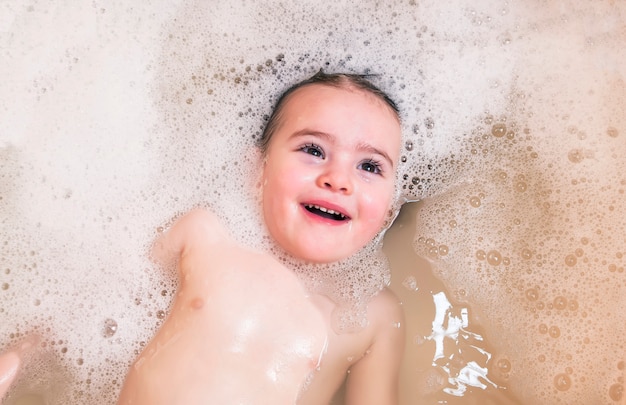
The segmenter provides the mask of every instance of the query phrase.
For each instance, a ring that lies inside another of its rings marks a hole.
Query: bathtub
[[[157,229],[178,213],[202,202],[221,212],[238,238],[245,242],[258,232],[253,193],[258,156],[253,144],[277,95],[286,86],[320,69],[381,74],[377,81],[401,106],[405,140],[397,187],[406,204],[382,243],[391,267],[378,270],[402,301],[406,312],[407,347],[402,368],[401,403],[610,403],[622,401],[624,367],[626,222],[624,212],[626,132],[625,29],[626,8],[622,2],[535,1],[509,2],[363,1],[357,7],[346,1],[250,2],[152,1],[142,5],[95,1],[76,4],[59,0],[46,4],[11,1],[0,6],[0,74],[0,234],[0,342],[3,348],[33,333],[43,336],[41,352],[32,358],[7,399],[7,404],[113,403],[129,365],[165,317],[177,285],[172,275],[158,271],[145,256]]]

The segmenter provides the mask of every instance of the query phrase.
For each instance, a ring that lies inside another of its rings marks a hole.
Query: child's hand
[[[9,351],[0,355],[0,400],[3,398],[16,376],[20,366],[21,360],[18,354],[14,351]]]
[[[0,355],[0,401],[1,401],[15,379],[23,362],[24,357],[35,348],[40,339],[34,335],[25,340],[15,347],[10,348]]]

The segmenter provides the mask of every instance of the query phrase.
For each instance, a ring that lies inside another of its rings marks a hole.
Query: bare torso
[[[399,327],[403,320],[403,314],[399,307],[397,298],[390,290],[384,289],[372,299],[367,306],[367,326],[358,332],[338,334],[329,326],[327,351],[324,356],[321,367],[316,371],[309,387],[303,393],[297,405],[311,405],[328,404],[344,381],[347,381],[345,404],[397,404],[396,382],[399,358],[402,354],[404,330]],[[313,296],[312,298],[321,312],[327,324],[331,326],[331,317],[336,305],[324,296]],[[368,400],[363,399],[359,393],[368,396]],[[379,347],[373,343],[378,340]],[[380,347],[381,343],[388,347]],[[397,350],[390,350],[392,346]]]
[[[227,234],[214,216],[206,211],[196,210],[179,220],[160,242],[160,250],[179,253],[178,273],[180,280],[179,289],[168,318],[131,368],[120,396],[119,404],[196,404],[219,403],[246,404],[294,404],[310,373],[318,367],[327,343],[326,323],[293,273],[269,256],[240,248]]]
[[[308,296],[295,274],[268,255],[250,251],[237,245],[212,213],[196,209],[182,218],[155,244],[155,257],[177,259],[179,287],[168,318],[131,367],[127,375],[118,404],[150,405],[203,404],[328,404],[337,390],[346,379],[346,404],[365,404],[388,405],[397,403],[397,372],[403,346],[404,332],[401,327],[403,315],[396,297],[385,289],[368,303],[368,326],[356,333],[336,334],[330,326],[335,304],[324,296]],[[15,377],[26,349],[34,347],[34,341],[27,340],[18,349],[0,354],[0,400]]]

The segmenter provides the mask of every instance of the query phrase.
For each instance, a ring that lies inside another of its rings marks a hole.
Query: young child
[[[204,210],[194,210],[182,218],[156,243],[154,256],[163,259],[178,258],[179,289],[169,316],[156,335],[145,348],[128,373],[118,404],[295,404],[298,391],[309,371],[318,366],[326,344],[325,326],[322,316],[308,299],[296,276],[268,255],[252,252],[237,245],[221,225],[214,215]]]
[[[355,333],[337,334],[331,326],[331,316],[336,304],[324,296],[308,293],[292,271],[267,254],[254,252],[237,245],[214,215],[204,210],[194,210],[180,219],[155,243],[155,257],[165,260],[178,259],[179,289],[168,318],[129,370],[118,404],[328,404],[345,380],[345,404],[396,404],[398,372],[404,345],[403,314],[397,298],[385,288],[367,304],[367,327]],[[278,102],[261,139],[263,161],[262,198],[264,223],[277,246],[291,260],[304,263],[328,263],[346,259],[361,249],[382,230],[394,201],[395,174],[400,152],[401,130],[396,105],[385,95],[361,76],[319,73],[286,91]]]
[[[264,220],[273,239],[293,257],[306,261],[323,263],[344,259],[354,254],[380,232],[392,203],[395,184],[395,173],[399,159],[401,134],[399,118],[395,104],[383,93],[358,77],[341,75],[329,76],[319,74],[286,93],[279,101],[262,137],[262,150],[265,156],[263,199]],[[384,290],[368,304],[369,327],[358,333],[336,335],[329,326],[334,304],[324,297],[313,297],[325,319],[329,338],[328,351],[308,390],[304,393],[302,403],[326,404],[349,372],[346,390],[346,404],[397,404],[396,383],[404,342],[404,331],[396,326],[402,324],[402,311],[397,299],[390,291]]]

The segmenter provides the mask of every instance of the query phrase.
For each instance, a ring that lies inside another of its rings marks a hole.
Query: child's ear
[[[395,195],[391,202],[388,210],[387,215],[383,224],[381,231],[386,231],[393,223],[397,217],[403,204],[408,201],[403,197],[398,195]]]
[[[258,174],[256,184],[257,189],[261,190],[261,192],[267,183],[267,177],[265,172],[266,170],[266,166],[267,158],[263,157],[261,169]]]

